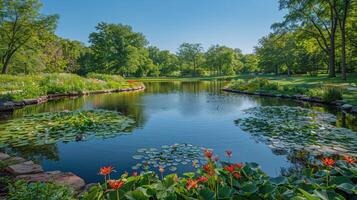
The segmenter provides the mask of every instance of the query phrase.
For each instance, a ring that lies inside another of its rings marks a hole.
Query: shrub
[[[342,94],[342,89],[341,89],[334,87],[318,87],[320,88],[315,88],[308,90],[308,92],[306,94],[311,97],[320,97],[323,101],[330,102],[337,100],[341,100],[343,99]]]
[[[64,186],[59,185],[51,183],[29,183],[19,180],[21,181],[17,181],[14,183],[9,185],[8,190],[9,188],[9,191],[6,199],[9,200],[35,200],[33,199],[40,200],[73,200],[74,194],[74,192],[70,189]]]

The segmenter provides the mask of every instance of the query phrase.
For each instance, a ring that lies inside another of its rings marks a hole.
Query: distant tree
[[[112,73],[126,75],[132,75],[136,73],[139,68],[142,68],[142,64],[146,62],[146,53],[142,54],[145,50],[145,47],[148,43],[145,37],[140,33],[134,32],[130,26],[119,24],[110,24],[101,22],[96,27],[97,32],[91,33],[89,37],[90,46],[93,58],[92,59],[93,63],[94,71],[106,73]]]
[[[259,59],[257,55],[253,54],[247,54],[242,57],[243,66],[243,72],[247,73],[251,73],[258,72],[260,71],[259,66]]]
[[[184,43],[180,45],[177,55],[183,64],[187,64],[192,66],[193,68],[193,70],[192,75],[195,76],[197,75],[197,69],[200,63],[200,59],[201,61],[203,57],[203,48],[201,44],[197,43],[193,44],[188,43]]]
[[[41,4],[36,0],[1,0],[0,5],[0,61],[2,69],[1,72],[4,74],[8,72],[10,63],[17,52],[22,48],[31,49],[45,33],[54,31],[56,23],[58,16],[55,15],[47,16],[40,14]]]
[[[178,59],[176,55],[169,52],[170,51],[165,50],[161,51],[160,49],[156,47],[151,46],[148,48],[149,54],[149,56],[153,62],[153,64],[157,66],[160,71],[160,74],[166,76],[170,76],[172,75],[179,70],[178,65]]]

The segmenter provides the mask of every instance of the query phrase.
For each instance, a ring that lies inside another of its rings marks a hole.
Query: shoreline
[[[50,94],[33,99],[25,99],[21,101],[10,101],[0,102],[0,113],[2,112],[6,112],[13,111],[17,109],[20,109],[26,106],[32,105],[36,105],[40,104],[45,103],[52,100],[67,98],[72,97],[77,97],[96,94],[115,93],[137,91],[145,90],[145,85],[141,83],[141,85],[137,87],[126,88],[118,89],[98,90],[94,91],[78,92],[62,93],[54,94]]]
[[[327,102],[317,97],[309,97],[305,95],[297,94],[293,95],[281,94],[274,94],[268,93],[252,92],[244,91],[231,89],[226,87],[222,88],[222,90],[226,92],[242,94],[259,96],[268,97],[282,98],[295,100],[307,102],[316,103],[333,106],[339,109],[344,112],[357,116],[357,106],[353,106],[349,104],[342,100],[340,100],[332,102]]]

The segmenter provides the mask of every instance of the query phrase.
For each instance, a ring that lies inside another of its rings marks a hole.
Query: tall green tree
[[[4,75],[8,72],[10,64],[15,54],[22,48],[31,49],[36,42],[41,38],[44,33],[49,32],[53,32],[55,28],[58,17],[57,15],[46,16],[40,13],[41,3],[37,0],[2,0],[0,7],[0,57],[1,71]]]
[[[190,43],[184,43],[180,45],[177,55],[183,64],[187,64],[193,67],[192,74],[194,76],[198,75],[197,74],[197,69],[200,64],[203,57],[203,48],[201,44],[197,43],[192,44]]]
[[[238,51],[228,47],[224,46],[215,45],[211,47],[210,47],[206,53],[205,55],[206,59],[206,64],[212,71],[216,71],[216,75],[233,75],[233,74],[241,72],[242,68],[243,68],[243,64],[240,59],[240,55]]]

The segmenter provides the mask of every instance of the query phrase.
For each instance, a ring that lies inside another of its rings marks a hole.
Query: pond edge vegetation
[[[61,73],[59,74],[46,74],[38,76],[28,76],[26,75],[21,77],[9,75],[0,75],[4,80],[5,82],[0,81],[1,85],[8,85],[12,89],[9,91],[0,91],[0,112],[11,111],[22,108],[29,105],[41,104],[51,100],[95,94],[113,93],[145,90],[145,86],[143,83],[131,80],[126,80],[122,77],[118,75],[94,74],[96,73],[89,74],[85,77],[72,74]],[[23,91],[21,90],[15,90],[22,87],[12,83],[13,82],[21,82],[25,87],[23,94],[16,95],[17,91]]]
[[[342,89],[333,87],[319,88],[310,89],[306,88],[302,89],[307,91],[305,92],[310,92],[309,96],[301,92],[292,91],[281,91],[277,89],[279,83],[272,83],[275,82],[265,78],[254,78],[246,80],[241,79],[233,80],[226,86],[222,88],[223,91],[228,92],[242,94],[269,97],[282,98],[308,102],[328,105],[336,107],[342,111],[347,112],[354,115],[357,115],[357,106],[350,105],[342,99]],[[326,92],[323,90],[327,90],[325,99],[323,92]],[[295,86],[292,90],[300,89]],[[263,89],[266,85],[269,89]],[[311,94],[315,92],[317,93],[317,95]]]

